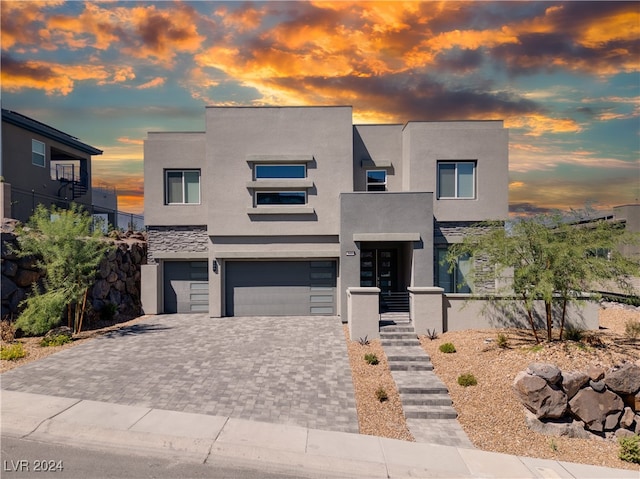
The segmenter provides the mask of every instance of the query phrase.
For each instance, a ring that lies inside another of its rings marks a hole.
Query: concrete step
[[[395,339],[385,338],[381,337],[381,343],[383,347],[410,346],[419,346],[420,344],[417,338],[413,339]]]
[[[408,362],[427,363],[431,363],[430,358],[427,354],[421,355],[415,355],[393,354],[387,354],[387,360],[390,362]]]
[[[413,331],[399,332],[380,331],[380,335],[381,339],[417,339],[417,335]]]
[[[404,413],[406,418],[423,419],[457,419],[457,413],[453,407],[449,406],[422,406],[408,405],[403,407]]]
[[[379,330],[382,333],[392,332],[396,332],[411,333],[415,335],[415,331],[413,326],[411,325],[388,325],[386,326],[380,326]]]
[[[435,385],[415,386],[404,386],[400,385],[398,388],[399,395],[408,394],[448,394],[448,390],[445,385],[433,384]]]
[[[452,406],[452,401],[448,394],[401,394],[400,397],[403,406],[416,406],[420,405],[425,406]]]
[[[391,371],[433,371],[433,366],[430,362],[422,363],[414,361],[404,362],[393,362],[389,361],[389,367]]]

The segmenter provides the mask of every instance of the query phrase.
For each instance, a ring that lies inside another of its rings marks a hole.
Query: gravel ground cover
[[[446,332],[433,341],[424,336],[420,338],[423,347],[431,357],[435,372],[448,388],[461,425],[476,448],[488,451],[625,469],[640,470],[638,465],[618,459],[619,446],[615,440],[552,437],[533,432],[526,426],[524,409],[512,391],[512,384],[516,374],[533,362],[547,362],[555,364],[564,371],[582,370],[593,363],[607,368],[625,361],[638,361],[640,357],[640,339],[632,340],[625,333],[625,322],[640,321],[640,311],[615,306],[600,310],[600,330],[592,332],[580,342],[564,342],[542,343],[542,348],[537,348],[532,333],[520,330],[489,330]],[[471,372],[479,383],[472,387],[463,387],[457,384],[458,375]],[[454,343],[456,353],[446,354],[439,351],[439,345],[446,342]],[[497,346],[497,333],[506,334],[509,346],[503,349]],[[601,346],[589,345],[599,340],[603,342]]]

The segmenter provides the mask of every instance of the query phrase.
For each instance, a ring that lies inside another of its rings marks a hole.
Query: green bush
[[[67,302],[66,295],[58,291],[52,291],[41,294],[36,292],[34,288],[34,294],[22,303],[27,305],[15,324],[16,329],[21,329],[25,334],[34,336],[43,335],[61,323]]]
[[[565,340],[574,341],[578,342],[581,341],[584,335],[584,331],[578,328],[572,327],[567,327],[564,331],[564,338]]]
[[[455,347],[452,343],[448,342],[444,343],[439,346],[439,350],[444,353],[453,353],[457,352]]]
[[[46,338],[46,337],[41,340],[40,345],[41,347],[58,346],[71,342],[73,340],[69,336],[63,334],[52,337]]]
[[[0,359],[5,360],[14,360],[19,359],[26,356],[26,352],[23,347],[22,343],[18,342],[10,345],[0,347]]]
[[[509,347],[508,343],[508,339],[506,335],[502,333],[499,333],[497,337],[497,344],[499,348],[505,349]]]
[[[382,402],[388,400],[388,395],[384,388],[380,387],[376,392],[376,396],[379,401]]]
[[[620,447],[619,452],[619,458],[624,461],[633,463],[640,464],[640,435],[636,435],[624,438],[620,438],[618,442]]]
[[[365,354],[364,358],[367,363],[371,365],[376,365],[380,362],[379,361],[376,355],[372,353],[369,353]]]
[[[464,387],[473,386],[477,385],[477,380],[473,374],[469,373],[466,373],[461,375],[457,378],[457,382],[459,385]]]
[[[631,339],[637,339],[640,335],[640,321],[635,320],[630,318],[625,324],[625,334]]]

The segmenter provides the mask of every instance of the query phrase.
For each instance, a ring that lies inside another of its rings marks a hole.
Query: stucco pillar
[[[353,287],[347,289],[348,328],[349,327],[350,340],[358,340],[362,338],[375,339],[380,339],[379,328],[379,297],[380,289],[376,287]]]
[[[0,213],[2,214],[2,218],[12,218],[11,205],[11,184],[1,181],[0,182]]]
[[[413,322],[416,334],[427,334],[427,329],[441,333],[443,332],[443,297],[444,289],[439,287],[409,287],[408,290],[410,294],[410,316]]]
[[[160,294],[162,285],[160,275],[160,267],[156,264],[147,264],[141,266],[141,301],[144,314],[159,314],[162,310],[160,303],[161,294]]]

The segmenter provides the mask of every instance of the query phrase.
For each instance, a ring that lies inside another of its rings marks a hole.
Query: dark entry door
[[[360,285],[365,286],[380,287],[381,293],[398,292],[398,253],[396,249],[363,249],[361,252],[361,264],[360,272],[361,278]]]

